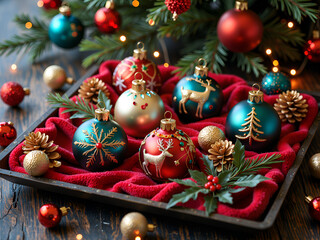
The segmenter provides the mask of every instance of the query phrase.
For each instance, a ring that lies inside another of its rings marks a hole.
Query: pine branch
[[[181,77],[184,76],[186,74],[191,72],[191,69],[194,69],[194,67],[197,63],[197,60],[202,57],[203,57],[204,53],[204,50],[197,50],[192,53],[186,55],[181,58],[176,65],[178,67],[180,67],[172,72],[177,73],[179,74],[177,75]]]
[[[154,7],[147,10],[149,12],[147,16],[147,21],[152,20],[156,23],[154,24],[159,24],[160,22],[167,23],[169,19],[170,21],[172,17],[172,15],[170,11],[169,12],[163,0],[158,0],[154,2]]]
[[[263,59],[257,55],[249,52],[250,53],[233,53],[233,56],[232,61],[235,61],[237,64],[237,68],[238,66],[241,70],[246,72],[247,73],[251,73],[252,71],[257,78],[260,74],[265,74],[267,73],[266,68],[263,64]]]

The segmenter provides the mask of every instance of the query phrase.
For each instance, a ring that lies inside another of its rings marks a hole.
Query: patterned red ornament
[[[44,226],[48,228],[54,227],[58,225],[61,220],[62,217],[66,215],[67,215],[69,209],[71,208],[62,207],[60,208],[54,204],[44,204],[40,209],[38,213],[38,218],[40,223]]]
[[[137,47],[139,47],[133,51],[133,57],[128,57],[122,60],[117,66],[113,74],[113,83],[114,87],[119,95],[132,87],[132,81],[135,80],[134,75],[139,72],[142,76],[142,79],[146,81],[146,88],[147,88],[153,91],[158,91],[162,83],[160,73],[156,65],[151,61],[147,59],[147,52],[144,48],[144,43],[138,42]]]
[[[47,10],[56,9],[58,9],[61,5],[62,1],[60,0],[42,0],[43,4],[43,8]]]
[[[26,88],[24,89],[19,83],[13,82],[7,82],[1,87],[0,94],[3,101],[4,102],[10,106],[16,106],[20,104],[23,100],[25,95],[29,95],[30,94],[30,90]]]
[[[121,17],[119,13],[114,9],[114,2],[112,1],[107,1],[105,7],[100,9],[96,12],[95,17],[94,16],[95,23],[100,32],[105,33],[111,34],[115,32],[120,29],[121,23]]]
[[[179,15],[185,12],[189,9],[191,5],[191,1],[189,0],[165,0],[165,3],[168,9],[173,15],[173,19],[176,20],[178,16]]]
[[[17,135],[16,129],[14,127],[13,123],[9,121],[10,122],[1,122],[0,125],[0,146],[5,147],[7,146],[16,139]]]
[[[314,32],[313,30],[313,39],[308,40],[306,44],[304,49],[304,53],[311,62],[316,62],[316,63],[320,62],[320,37],[319,30],[315,30]]]
[[[191,139],[183,131],[176,129],[176,121],[170,117],[161,120],[160,128],[155,129],[145,137],[141,144],[139,151],[139,158],[141,166],[147,175],[156,180],[161,181],[166,181],[170,178],[185,178],[188,174],[188,169],[193,168],[195,153],[195,147]],[[166,112],[165,115],[169,113],[171,112]]]
[[[312,218],[318,221],[320,221],[320,197],[316,197],[314,198],[310,196],[306,196],[305,199],[306,201],[309,205],[309,213]]]

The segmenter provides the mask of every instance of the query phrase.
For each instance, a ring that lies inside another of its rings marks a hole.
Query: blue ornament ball
[[[99,114],[99,110],[96,110],[96,118],[87,121],[80,125],[74,135],[72,143],[72,148],[75,159],[79,162],[82,167],[90,171],[103,171],[113,169],[121,164],[125,156],[125,152],[128,142],[126,134],[119,124],[112,120],[104,117],[106,113],[102,110]],[[108,111],[107,115],[109,115]]]
[[[48,32],[50,40],[55,44],[60,47],[62,48],[69,49],[75,47],[79,44],[83,37],[84,33],[84,27],[80,21],[80,20],[75,17],[71,15],[70,16],[64,15],[60,13],[53,18],[50,23]]]
[[[270,95],[275,94],[279,94],[288,90],[291,90],[291,83],[288,77],[282,73],[278,72],[277,73],[271,72],[267,74],[266,74],[262,80],[262,89],[266,94]]]

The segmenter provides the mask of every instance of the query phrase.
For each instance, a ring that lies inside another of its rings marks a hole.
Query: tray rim
[[[76,196],[82,198],[118,206],[159,215],[166,216],[217,227],[227,227],[232,226],[234,230],[265,230],[271,227],[274,223],[290,187],[317,130],[320,118],[320,114],[318,114],[309,130],[307,137],[303,142],[297,154],[294,162],[277,192],[273,197],[269,205],[267,213],[262,221],[258,221],[245,219],[217,214],[213,214],[210,216],[206,216],[205,212],[199,210],[187,208],[174,208],[166,209],[166,203],[153,201],[145,198],[136,197],[121,193],[116,193],[75,184],[39,177],[35,178],[28,175],[16,172],[6,169],[0,167],[0,177],[17,184],[29,186],[44,190],[68,195],[74,197]],[[17,138],[14,142],[13,142],[0,153],[0,162],[8,160],[11,151],[20,143],[24,140],[24,136],[39,126],[44,124],[47,118],[57,114],[58,110],[54,108],[50,108],[36,121],[21,134]],[[84,80],[96,73],[99,67],[95,65],[88,70],[86,74],[79,79],[65,94],[69,97],[75,94]]]

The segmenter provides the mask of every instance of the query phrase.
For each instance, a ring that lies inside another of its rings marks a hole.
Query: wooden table
[[[16,184],[0,179],[0,239],[75,239],[78,234],[82,235],[84,239],[117,239],[121,238],[119,223],[124,214],[128,213],[128,210],[93,202],[35,189]],[[244,236],[248,239],[320,239],[320,225],[309,217],[307,204],[303,201],[306,194],[316,196],[320,195],[319,181],[311,177],[307,164],[307,160],[320,149],[320,130],[318,130],[304,161],[291,187],[274,226],[269,230],[252,234],[228,231],[165,218],[149,214],[145,214],[149,221],[158,226],[154,233],[148,235],[148,239],[237,239]],[[69,75],[77,79],[87,71],[81,67],[81,60],[84,55],[76,50],[65,51],[54,47],[51,52],[32,65],[25,56],[19,63],[17,72],[10,71],[11,64],[16,62],[17,55],[0,58],[0,85],[9,81],[15,81],[26,87],[31,88],[31,95],[27,97],[19,107],[11,108],[0,101],[0,121],[13,121],[19,134],[22,134],[24,130],[44,113],[48,106],[44,99],[50,89],[42,82],[42,73],[47,66],[54,64],[62,65]],[[12,21],[15,14],[26,13],[33,15],[40,15],[35,0],[19,1],[1,0],[0,5],[0,17],[1,23],[0,42],[19,31]],[[49,202],[72,208],[72,213],[65,217],[59,227],[51,230],[45,228],[37,221],[37,210],[44,204]],[[320,91],[320,85],[317,79],[319,75],[316,64],[309,64],[303,74],[293,79],[293,88]],[[67,90],[70,86],[64,86],[63,90]],[[250,78],[242,74],[244,78]]]

